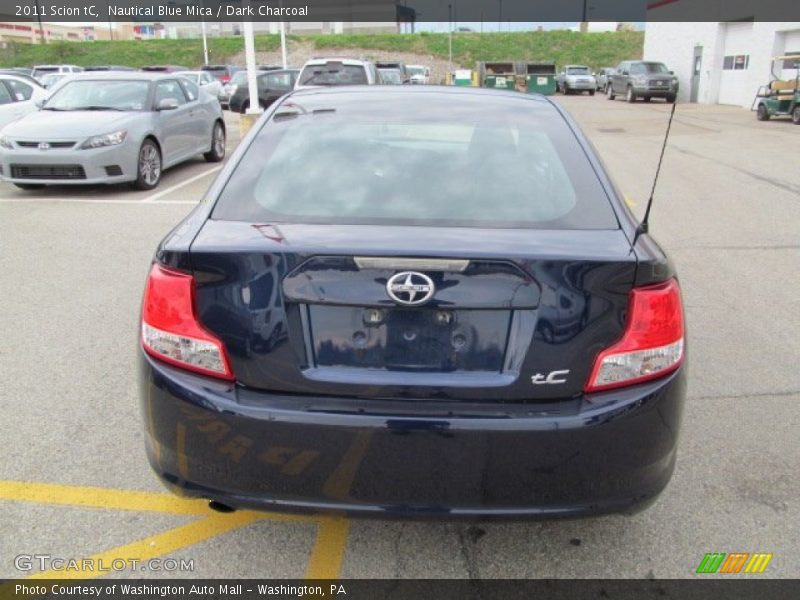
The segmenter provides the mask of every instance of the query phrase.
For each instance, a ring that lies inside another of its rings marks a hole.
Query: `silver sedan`
[[[225,127],[219,102],[191,81],[173,74],[129,73],[106,73],[78,74],[60,84],[38,112],[30,114],[0,130],[0,177],[24,189],[35,189],[47,184],[86,184],[130,182],[138,189],[152,189],[158,185],[163,170],[202,153],[209,162],[222,161],[225,155]]]

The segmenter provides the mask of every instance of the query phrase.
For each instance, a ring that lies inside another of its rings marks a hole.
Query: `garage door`
[[[745,23],[729,23],[725,25],[724,54],[720,84],[719,104],[745,105],[751,100],[754,93],[748,77],[749,64],[753,35],[753,22]]]
[[[800,30],[791,30],[783,33],[784,43],[784,54],[800,55]],[[781,74],[781,79],[790,79],[796,77],[796,70],[792,68],[786,68]],[[782,64],[787,67],[787,62]]]

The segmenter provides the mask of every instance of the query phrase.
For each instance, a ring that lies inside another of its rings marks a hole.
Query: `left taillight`
[[[152,356],[173,365],[205,375],[232,381],[234,377],[223,342],[204,328],[197,318],[195,307],[194,278],[188,274],[168,269],[155,263],[149,273],[145,289],[142,310],[142,344],[145,351]]]
[[[604,350],[597,356],[584,391],[590,393],[626,386],[658,378],[677,369],[684,359],[684,325],[682,304],[679,286],[676,280],[671,279],[661,283],[635,288],[630,293],[626,327],[620,340]]]

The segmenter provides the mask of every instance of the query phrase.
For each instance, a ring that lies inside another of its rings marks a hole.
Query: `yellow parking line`
[[[337,579],[339,575],[344,556],[349,528],[349,521],[344,517],[318,517],[319,527],[314,545],[307,565],[305,579]]]
[[[91,556],[92,564],[110,566],[115,559],[136,559],[143,562],[170,553],[255,522],[262,518],[261,514],[248,511],[220,514],[189,523]],[[61,571],[51,570],[34,574],[27,579],[82,579],[98,577],[110,573],[91,570]]]
[[[323,493],[330,498],[339,499],[346,499],[349,495],[351,486],[357,471],[369,445],[371,438],[371,432],[359,432],[355,437],[334,471],[323,486]]]
[[[220,516],[209,508],[204,500],[183,498],[164,493],[92,487],[18,481],[0,481],[0,500],[21,501],[92,508],[176,514],[193,516]],[[301,515],[270,513],[256,513],[264,519],[295,522],[314,522],[314,518]],[[249,511],[241,511],[233,514],[250,514]]]
[[[189,515],[215,515],[202,500],[186,499],[165,493],[128,490],[122,490],[85,486],[79,486],[19,481],[0,481],[0,500],[22,501],[83,507],[148,512],[156,512]]]

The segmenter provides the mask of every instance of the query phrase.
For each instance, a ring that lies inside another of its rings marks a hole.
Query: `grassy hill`
[[[578,33],[567,31],[546,31],[542,32],[479,33],[459,33],[453,35],[453,59],[456,64],[472,66],[475,61],[498,60],[549,60],[561,65],[569,63],[582,63],[596,68],[616,65],[620,60],[642,57],[643,32]],[[151,64],[174,64],[195,67],[202,63],[202,43],[200,39],[177,40],[64,42],[42,45],[13,44],[0,51],[0,66],[30,66],[35,64],[66,63],[81,65],[119,64],[139,67]],[[446,59],[448,55],[448,36],[444,34],[409,34],[289,36],[289,44],[310,44],[322,52],[331,48],[352,50],[352,54],[357,55],[373,50],[407,52]],[[221,63],[242,52],[244,40],[240,37],[209,38],[209,52],[212,62]],[[279,48],[279,35],[256,36],[256,51],[273,51]]]

